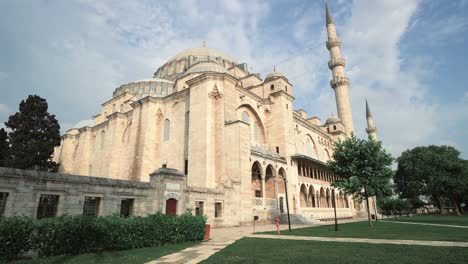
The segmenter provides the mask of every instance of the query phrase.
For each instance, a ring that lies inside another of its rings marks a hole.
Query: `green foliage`
[[[176,243],[199,240],[203,239],[205,222],[205,218],[201,216],[193,216],[190,214],[185,214],[177,217],[162,215],[161,213],[144,217],[135,216],[137,217],[122,218],[115,215],[102,217],[70,216],[65,216],[43,219],[37,223],[37,227],[32,239],[33,248],[42,256],[77,254],[88,252],[96,252],[104,250],[119,250],[157,246],[170,243]]]
[[[117,215],[100,217],[78,216],[63,216],[52,218],[45,218],[38,221],[34,224],[30,218],[22,217],[16,217],[0,219],[0,256],[5,259],[13,259],[23,251],[34,250],[41,256],[72,255],[90,252],[99,252],[105,250],[121,250],[157,246],[168,244],[202,240],[205,232],[205,225],[206,219],[202,216],[194,216],[189,213],[178,216],[167,216],[160,213],[144,217],[137,216],[126,218],[122,218]]]
[[[390,195],[391,191],[390,179],[393,173],[390,167],[393,160],[390,154],[385,151],[380,142],[369,139],[369,140],[358,139],[353,135],[352,137],[334,144],[333,160],[328,161],[329,168],[338,175],[344,177],[344,180],[334,182],[334,186],[342,189],[348,194],[352,194],[361,201],[369,197]]]
[[[403,152],[401,156],[397,159],[398,163],[398,168],[394,177],[395,186],[398,193],[403,197],[413,199],[422,195],[427,196],[431,196],[442,212],[442,197],[444,196],[450,199],[456,210],[463,196],[468,190],[468,171],[464,173],[464,162],[459,158],[460,152],[454,148],[449,146],[436,146],[432,145],[425,147],[419,147]]]
[[[30,237],[33,230],[33,223],[31,219],[26,217],[18,217],[4,218],[0,217],[0,261],[7,261],[13,259],[22,252],[27,252],[30,248]]]
[[[48,105],[46,100],[36,95],[30,95],[26,100],[22,100],[19,106],[19,112],[11,115],[5,125],[12,131],[8,133],[10,148],[9,158],[6,165],[10,167],[22,169],[29,169],[45,171],[57,171],[58,165],[51,160],[52,155],[55,147],[60,145],[60,127],[54,115],[48,114]]]
[[[413,205],[410,200],[406,199],[394,198],[386,198],[382,199],[379,199],[378,204],[383,214],[388,216],[389,215],[396,215],[409,214],[411,209],[414,208]]]
[[[5,166],[5,163],[8,157],[9,147],[9,145],[7,139],[7,135],[6,131],[2,128],[0,130],[0,166]]]

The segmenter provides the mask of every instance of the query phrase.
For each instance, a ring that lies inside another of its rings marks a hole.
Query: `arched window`
[[[242,121],[246,122],[246,123],[250,124],[250,119],[249,115],[245,110],[242,114]]]
[[[121,103],[119,112],[122,112],[120,113],[124,112],[124,105],[122,104]]]
[[[170,137],[170,121],[169,119],[165,119],[164,124],[164,134],[163,141],[168,141]]]
[[[100,140],[100,149],[103,150],[105,146],[105,131],[103,131],[105,130],[101,131]]]

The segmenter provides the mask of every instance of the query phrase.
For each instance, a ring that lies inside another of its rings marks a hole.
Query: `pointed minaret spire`
[[[337,110],[337,115],[342,122],[346,133],[350,136],[354,132],[354,128],[349,93],[349,80],[345,72],[346,60],[341,55],[341,42],[337,34],[335,25],[327,2],[325,2],[326,10],[326,26],[328,39],[326,43],[326,46],[330,54],[330,61],[327,63],[332,74],[332,79],[330,83],[331,88],[334,90],[335,94]]]
[[[377,136],[376,131],[377,133],[377,129],[375,126],[373,118],[368,104],[367,99],[366,100],[366,112],[367,126],[366,131],[368,134],[373,140],[377,140]]]
[[[370,111],[367,99],[366,100],[366,118],[367,118],[371,117],[372,119],[372,115]]]
[[[326,10],[326,25],[330,24],[334,24],[333,18],[330,11],[328,4],[328,1],[325,2]]]

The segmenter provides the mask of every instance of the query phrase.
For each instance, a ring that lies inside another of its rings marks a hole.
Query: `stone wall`
[[[176,170],[161,168],[151,175],[149,183],[114,179],[56,173],[43,172],[0,167],[0,192],[8,194],[3,215],[7,216],[22,215],[36,217],[41,195],[59,195],[56,215],[78,215],[82,214],[85,196],[100,197],[99,215],[119,214],[122,199],[133,199],[133,206],[132,215],[145,215],[164,211],[164,199],[168,194],[167,187],[178,186],[177,190],[169,191],[178,200],[183,197],[183,189],[185,185],[185,177]],[[178,208],[177,213],[183,213],[186,209]]]

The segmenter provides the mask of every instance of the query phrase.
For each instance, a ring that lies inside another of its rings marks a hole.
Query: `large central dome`
[[[203,47],[199,48],[195,48],[187,49],[181,52],[180,52],[169,60],[168,62],[170,62],[174,60],[179,60],[183,58],[186,58],[190,56],[200,57],[221,58],[225,59],[232,62],[235,62],[235,59],[231,56],[219,50],[211,48]]]
[[[235,59],[231,56],[223,52],[216,49],[204,47],[193,48],[182,51],[169,60],[154,73],[154,78],[159,78],[173,81],[179,77],[182,76],[198,63],[212,64],[208,69],[216,69],[217,72],[224,72],[231,67],[237,64]],[[199,72],[199,70],[193,70],[189,72]]]

